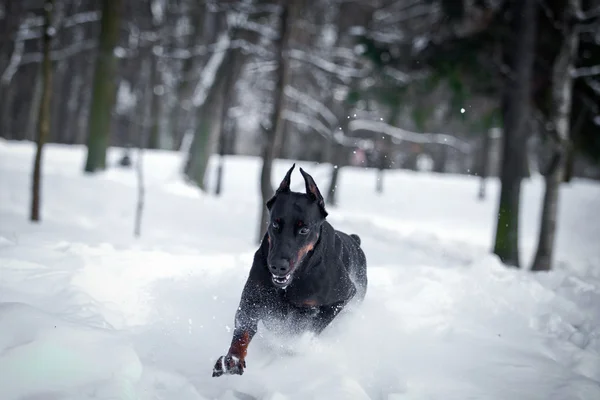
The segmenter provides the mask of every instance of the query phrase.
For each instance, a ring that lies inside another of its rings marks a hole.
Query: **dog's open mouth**
[[[278,276],[272,275],[272,281],[276,287],[284,287],[288,286],[292,279],[292,273],[290,273],[284,276]]]

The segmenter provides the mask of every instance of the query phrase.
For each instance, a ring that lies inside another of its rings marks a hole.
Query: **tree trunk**
[[[342,166],[342,161],[344,154],[344,147],[340,144],[333,142],[331,146],[333,155],[332,160],[332,169],[330,183],[327,193],[326,200],[327,205],[334,207],[337,206],[337,189],[339,178],[339,171]]]
[[[55,63],[53,74],[53,99],[51,109],[51,115],[54,117],[49,131],[51,135],[47,138],[48,142],[65,144],[66,142],[66,129],[63,129],[63,125],[66,115],[67,101],[66,96],[68,93],[68,86],[71,80],[66,77],[69,71],[69,64],[65,61],[62,61]]]
[[[587,116],[588,112],[587,108],[582,108],[579,112],[572,128],[570,131],[570,145],[567,150],[565,171],[564,176],[564,183],[570,183],[573,177],[574,173],[576,153],[574,148],[582,126],[586,116]]]
[[[216,75],[203,104],[198,108],[198,112],[196,128],[189,151],[184,172],[188,179],[196,183],[202,191],[206,191],[205,182],[205,177],[208,166],[215,137],[215,132],[219,131],[219,127],[215,128],[215,124],[220,124],[224,98],[223,91],[224,82],[226,77],[229,73],[229,69],[233,68],[231,61],[232,49],[228,48],[218,69]]]
[[[377,139],[381,147],[377,168],[376,183],[376,193],[380,194],[383,193],[384,183],[384,171],[391,168],[392,153],[391,149],[392,143],[392,136],[385,134],[381,134],[381,139]],[[394,99],[391,105],[390,114],[387,120],[387,124],[394,127],[397,125],[397,121],[400,111],[400,100]]]
[[[91,106],[92,94],[89,90],[81,90],[79,94],[79,99],[77,103],[75,129],[75,144],[85,144],[87,139],[89,116]],[[94,63],[82,61],[81,72],[82,86],[85,87],[87,82],[91,81],[93,79],[94,69]]]
[[[554,65],[552,87],[553,109],[553,126],[555,130],[557,145],[557,160],[545,178],[545,191],[541,216],[541,224],[538,241],[538,246],[531,270],[536,271],[547,271],[552,269],[559,200],[559,188],[564,179],[570,147],[569,131],[571,118],[572,95],[573,89],[573,79],[570,73],[574,64],[574,59],[577,53],[578,43],[578,34],[573,23],[575,17],[580,7],[580,0],[569,0],[569,12],[567,17],[571,22],[562,46]]]
[[[43,66],[40,66],[39,70],[36,76],[33,93],[31,97],[29,113],[28,114],[28,119],[25,132],[25,139],[30,140],[35,140],[35,139],[39,133],[39,126],[40,106],[42,99],[44,77],[44,73]]]
[[[512,19],[510,29],[511,34],[510,39],[504,42],[503,55],[509,70],[502,101],[504,128],[501,171],[500,175],[501,185],[495,240],[494,252],[505,265],[519,268],[519,216],[521,181],[525,171],[526,153],[526,144],[528,135],[530,112],[532,72],[535,50],[536,20],[537,4],[535,0],[514,1],[510,6]]]
[[[161,112],[162,92],[163,88],[161,80],[161,76],[158,63],[158,56],[153,53],[150,54],[151,60],[150,87],[151,102],[150,129],[148,144],[148,149],[160,149],[160,118]]]
[[[145,199],[145,190],[143,168],[143,159],[144,147],[148,141],[148,133],[152,128],[151,124],[154,118],[153,111],[153,100],[154,84],[152,80],[152,71],[154,60],[150,58],[146,58],[142,60],[140,68],[140,77],[138,85],[138,92],[136,96],[138,100],[136,116],[141,117],[134,120],[137,128],[136,134],[134,137],[137,156],[135,162],[137,189],[137,198],[135,210],[134,225],[134,237],[140,237]]]
[[[74,76],[69,88],[69,97],[67,101],[67,120],[63,123],[66,130],[67,143],[72,145],[77,143],[77,135],[76,130],[78,126],[76,122],[78,118],[78,105],[79,101],[82,101],[82,97],[80,93],[82,91],[83,81],[80,71]]]
[[[187,104],[191,104],[191,96],[193,92],[192,77],[200,62],[198,57],[188,57],[183,62],[180,71],[180,78],[175,89],[176,102],[171,109],[168,115],[172,145],[172,149],[178,151],[182,150],[182,146],[188,129],[188,118],[185,117],[190,113]],[[209,11],[206,4],[199,4],[190,11],[191,24],[190,28],[189,39],[186,44],[189,50],[193,50],[198,44],[205,44],[214,43],[216,36],[216,29],[211,31],[215,26],[215,14]]]
[[[93,80],[93,91],[89,117],[87,145],[88,150],[86,164],[84,170],[89,173],[105,169],[106,165],[106,154],[110,135],[112,110],[114,106],[116,94],[116,76],[117,62],[114,52],[119,36],[121,0],[102,0],[102,14],[99,46]]]
[[[262,153],[262,165],[260,178],[261,200],[261,213],[257,241],[259,244],[266,232],[269,214],[265,204],[270,198],[274,192],[271,182],[272,166],[276,150],[280,141],[279,136],[283,133],[280,126],[283,122],[283,104],[286,72],[287,64],[284,52],[287,46],[290,30],[290,23],[293,19],[289,18],[290,12],[290,8],[299,6],[298,2],[290,4],[285,0],[280,0],[281,12],[279,30],[279,36],[276,40],[276,62],[277,68],[275,74],[274,97],[274,103],[271,116],[270,127],[264,129],[265,144]]]
[[[196,128],[190,148],[190,154],[187,161],[185,171],[187,178],[194,182],[202,191],[206,191],[205,182],[205,176],[210,157],[210,144],[211,140],[214,115],[212,114],[215,110],[214,103],[206,103],[200,107],[197,119]]]
[[[217,169],[215,189],[215,195],[219,196],[222,191],[222,182],[224,170],[224,162],[226,149],[233,127],[234,122],[229,119],[229,109],[231,108],[235,94],[235,88],[236,80],[240,72],[243,61],[239,50],[232,50],[231,61],[232,67],[228,67],[224,79],[223,86],[224,98],[222,104],[220,131],[218,135],[218,141],[219,163]]]
[[[18,139],[23,140],[23,135],[18,136],[13,132],[12,123],[14,118],[13,113],[13,106],[17,89],[15,83],[10,83],[5,86],[5,90],[3,90],[2,106],[0,122],[0,131],[2,132],[2,136],[9,140],[14,139]]]
[[[41,167],[43,147],[49,134],[51,113],[52,75],[52,62],[50,58],[51,40],[52,42],[51,29],[51,23],[53,8],[54,7],[53,0],[46,0],[44,5],[45,15],[44,21],[43,48],[43,65],[42,63],[43,84],[42,97],[39,110],[37,145],[34,163],[33,173],[31,210],[30,219],[35,222],[40,221],[40,212],[41,172]]]
[[[443,144],[439,144],[436,152],[435,152],[433,172],[442,174],[446,172],[446,168],[448,156],[448,146]]]
[[[486,181],[489,175],[491,143],[491,131],[487,130],[484,135],[482,147],[480,155],[481,155],[480,164],[480,185],[478,195],[478,200],[484,200],[486,191]]]

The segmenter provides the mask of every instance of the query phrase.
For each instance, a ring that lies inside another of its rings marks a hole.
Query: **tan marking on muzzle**
[[[297,266],[306,255],[309,252],[314,249],[316,242],[311,242],[306,245],[299,250],[297,257],[295,261],[295,265]]]

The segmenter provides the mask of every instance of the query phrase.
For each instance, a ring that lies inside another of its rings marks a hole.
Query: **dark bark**
[[[571,145],[567,148],[566,163],[564,177],[564,183],[570,183],[574,175],[575,163],[576,155],[575,148],[576,142],[579,136],[583,123],[588,115],[588,108],[583,108],[579,110],[577,117],[573,126],[570,132],[570,139]]]
[[[445,173],[446,169],[448,154],[448,146],[440,144],[435,154],[434,161],[434,165],[433,172],[440,173]]]
[[[150,149],[160,149],[160,122],[162,95],[161,87],[162,88],[161,76],[158,63],[158,58],[155,54],[151,53],[151,66],[150,81],[151,89],[150,93],[151,97],[150,134],[149,132],[148,147]]]
[[[77,113],[75,136],[76,143],[80,144],[84,144],[87,139],[86,137],[86,133],[88,129],[89,117],[92,98],[92,93],[88,90],[82,90],[79,95],[80,100],[78,103],[76,114]],[[93,69],[93,64],[90,62],[85,64],[83,76],[83,82],[88,82],[92,80],[94,72]]]
[[[552,269],[553,259],[553,249],[557,222],[558,206],[558,198],[560,182],[562,178],[560,172],[563,168],[564,161],[562,159],[551,174],[545,177],[545,189],[541,217],[541,223],[538,240],[538,244],[534,260],[531,269],[533,271],[546,271]],[[560,158],[564,158],[562,155]]]
[[[563,182],[568,183],[570,183],[573,177],[574,170],[575,156],[575,152],[572,146],[567,150],[564,175],[563,179]]]
[[[82,101],[82,94],[81,94],[83,83],[83,75],[80,71],[73,79],[70,84],[69,93],[69,97],[67,101],[66,112],[66,118],[63,124],[67,140],[67,144],[77,144],[77,123],[79,102]]]
[[[36,140],[37,134],[38,136],[39,125],[40,107],[42,99],[43,88],[44,74],[43,66],[40,66],[39,71],[36,76],[33,92],[31,99],[29,111],[29,116],[26,127],[25,134],[24,138],[28,140]]]
[[[219,131],[219,127],[215,128],[215,124],[220,124],[224,97],[223,93],[224,81],[232,67],[231,63],[232,49],[228,48],[224,56],[211,86],[208,90],[207,96],[204,102],[198,109],[196,128],[189,151],[184,172],[188,178],[195,183],[202,191],[206,191],[205,178],[215,138],[215,133]]]
[[[2,105],[0,123],[0,128],[3,133],[3,136],[8,139],[23,139],[22,135],[20,137],[13,132],[12,126],[13,118],[13,106],[17,90],[15,84],[8,83],[3,91]]]
[[[560,184],[564,181],[564,177],[567,164],[567,158],[571,148],[569,131],[571,118],[573,79],[570,73],[578,47],[578,34],[575,29],[575,25],[571,22],[568,26],[567,33],[554,66],[552,84],[553,114],[552,118],[556,145],[554,164],[545,178],[545,191],[541,216],[541,223],[538,241],[538,245],[531,271],[546,271],[551,270],[553,265],[554,247],[558,215],[559,197]],[[574,21],[580,6],[580,0],[569,0],[569,20]]]
[[[109,143],[112,110],[114,106],[116,94],[116,78],[117,62],[114,52],[119,37],[120,13],[122,6],[122,0],[102,0],[102,14],[99,47],[96,62],[93,81],[93,91],[89,117],[87,145],[87,158],[84,170],[89,173],[105,169],[106,165],[106,154]]]
[[[181,77],[178,81],[175,91],[177,102],[170,111],[169,122],[173,150],[180,150],[182,146],[186,131],[188,127],[186,115],[188,111],[183,109],[183,105],[191,103],[191,96],[193,92],[192,78],[200,63],[201,57],[189,57],[184,60],[180,73]],[[217,24],[213,20],[216,18],[214,14],[208,11],[206,6],[203,4],[193,8],[191,19],[192,23],[190,28],[191,32],[187,44],[188,48],[192,49],[204,40],[208,43],[214,43],[217,33],[215,28]]]
[[[22,12],[26,2],[15,0],[4,1],[4,9],[5,15],[3,19],[0,19],[0,77],[9,65],[11,56],[15,46],[14,34],[17,31],[22,20]],[[10,128],[13,120],[12,111],[14,96],[16,91],[15,86],[11,80],[7,82],[0,82],[0,97],[2,106],[0,112],[0,136],[12,140],[15,136]]]
[[[356,39],[349,31],[355,27],[366,27],[371,19],[373,11],[373,5],[366,2],[339,2],[337,14],[337,34],[336,47],[350,49],[356,45]],[[336,143],[332,136],[331,141],[330,157],[332,164],[332,169],[330,182],[326,198],[326,203],[330,206],[336,206],[338,202],[337,191],[341,168],[348,162],[345,160],[347,153],[342,143]],[[348,126],[350,122],[348,118],[352,105],[346,100],[339,102],[331,98],[332,108],[340,124],[341,132],[346,136],[349,131]],[[357,78],[352,78],[348,84],[349,89],[353,89],[357,83]],[[356,58],[349,63],[349,67],[356,67]],[[334,129],[338,127],[332,127],[332,134]]]
[[[41,168],[43,148],[47,137],[48,139],[51,120],[52,71],[52,62],[50,58],[50,53],[52,38],[50,31],[54,1],[52,0],[46,0],[44,4],[45,16],[44,15],[43,54],[42,72],[43,82],[42,96],[39,110],[37,143],[33,170],[31,212],[30,217],[31,221],[40,221],[41,185]]]
[[[270,124],[269,128],[264,129],[264,147],[262,153],[262,165],[260,178],[261,200],[260,209],[261,207],[258,235],[256,239],[257,243],[260,243],[267,229],[268,211],[265,204],[270,199],[274,192],[271,182],[272,166],[276,151],[281,141],[279,137],[283,132],[279,125],[283,123],[283,103],[287,63],[284,53],[287,45],[290,31],[290,8],[299,6],[298,1],[290,4],[285,0],[280,0],[281,10],[282,8],[279,24],[279,35],[275,42],[276,54],[276,65],[273,108],[271,113]]]
[[[503,56],[509,71],[502,100],[502,110],[504,122],[504,129],[500,177],[501,185],[495,239],[494,252],[505,265],[519,268],[519,214],[521,183],[525,171],[526,153],[526,145],[529,128],[532,72],[535,46],[537,2],[533,0],[525,0],[511,2],[511,20],[509,36],[510,40],[505,40],[503,51]]]
[[[233,129],[234,121],[230,120],[229,115],[229,110],[233,104],[233,100],[235,95],[235,91],[236,81],[240,73],[243,62],[243,58],[241,54],[238,50],[232,50],[230,62],[232,65],[228,66],[226,75],[224,79],[223,87],[224,97],[222,104],[220,131],[218,137],[218,143],[219,163],[217,169],[215,189],[215,195],[220,195],[222,191],[222,181],[224,172],[225,156],[227,148]]]
[[[67,103],[66,95],[68,95],[68,85],[71,80],[71,77],[67,78],[67,74],[69,70],[67,62],[63,61],[55,63],[55,67],[53,73],[53,86],[54,88],[53,99],[51,107],[51,114],[53,118],[50,129],[50,135],[48,138],[48,142],[61,143],[65,143],[66,141],[65,134],[66,130],[62,129],[62,122],[65,118],[64,110],[66,109]]]

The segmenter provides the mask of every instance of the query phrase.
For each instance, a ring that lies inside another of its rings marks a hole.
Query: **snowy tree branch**
[[[464,153],[469,152],[470,147],[467,143],[453,136],[445,134],[425,133],[416,133],[392,126],[380,121],[362,120],[354,120],[350,122],[349,127],[350,131],[363,130],[387,134],[392,137],[394,142],[408,141],[418,143],[436,143],[450,146]]]
[[[586,12],[583,12],[581,9],[575,10],[576,15],[575,15],[578,21],[588,21],[595,18],[600,17],[600,6],[597,7]]]
[[[0,82],[3,86],[9,84],[17,70],[22,58],[25,45],[25,38],[31,27],[37,24],[43,24],[43,18],[39,17],[27,17],[21,24],[19,28],[15,39],[14,48],[8,65],[0,78]]]
[[[218,41],[217,42],[207,45],[196,46],[193,50],[183,49],[174,49],[169,53],[164,53],[160,55],[162,57],[183,60],[205,55],[219,51],[220,51],[221,46]],[[229,47],[233,49],[241,49],[249,53],[258,55],[262,57],[272,57],[273,53],[262,46],[259,46],[242,39],[236,39],[230,42]]]
[[[277,38],[277,32],[273,29],[267,26],[251,21],[245,20],[246,21],[239,22],[236,27],[242,28],[242,29],[257,33],[267,38],[272,40]]]
[[[229,32],[222,32],[217,41],[215,51],[204,68],[202,75],[194,91],[192,98],[192,103],[195,107],[199,107],[203,105],[210,89],[214,83],[217,71],[218,71],[225,57],[226,51],[229,51],[230,41]]]
[[[594,65],[596,66],[586,67],[582,67],[577,69],[573,71],[572,76],[573,78],[588,77],[598,75],[600,75],[600,65]]]
[[[312,129],[327,140],[332,141],[339,145],[346,147],[350,147],[373,148],[373,141],[368,139],[352,138],[347,136],[340,130],[333,130],[324,125],[323,123],[316,119],[308,117],[301,113],[289,110],[285,110],[283,114],[284,119],[297,124],[304,125]]]
[[[88,12],[84,12],[73,15],[65,19],[64,23],[63,23],[62,27],[69,28],[79,24],[99,21],[101,17],[101,11],[90,11]]]
[[[284,119],[288,120],[288,121],[307,126],[315,131],[328,140],[334,139],[331,129],[325,126],[322,122],[317,119],[308,117],[301,113],[294,111],[289,110],[285,110],[283,114]]]
[[[251,2],[241,1],[227,4],[223,4],[218,1],[208,1],[211,12],[233,11],[248,15],[266,13],[281,13],[281,7],[276,4],[252,4]]]
[[[89,39],[82,42],[73,43],[72,45],[65,48],[51,51],[50,56],[52,61],[60,61],[71,57],[77,54],[82,52],[87,51],[94,49],[97,45],[97,41],[94,39]],[[42,61],[43,57],[43,53],[30,53],[22,56],[21,60],[20,65],[24,65],[32,63],[38,63]]]
[[[301,103],[310,109],[314,112],[321,115],[327,122],[331,128],[336,127],[339,123],[337,117],[333,114],[329,108],[319,101],[304,93],[298,90],[293,87],[288,85],[285,89],[285,94],[291,98]]]
[[[289,57],[301,61],[311,64],[324,71],[344,78],[365,78],[367,75],[366,71],[342,66],[308,52],[297,49],[291,49],[288,53]]]
[[[43,58],[42,53],[23,54],[26,40],[42,38],[44,32],[38,31],[35,32],[31,29],[43,27],[44,21],[42,17],[28,17],[22,22],[17,31],[14,47],[8,66],[2,74],[0,80],[0,84],[5,85],[11,81],[19,66],[24,64],[41,62]],[[81,51],[89,50],[95,46],[95,40],[74,44],[62,50],[56,50],[51,52],[51,60],[55,61],[67,58]],[[77,13],[65,19],[61,27],[71,27],[83,23],[98,21],[100,18],[100,12],[96,11]]]
[[[80,24],[99,21],[101,17],[101,13],[98,11],[89,11],[75,14],[65,19],[63,23],[58,28],[70,28]],[[32,23],[26,27],[19,28],[17,35],[22,34],[22,38],[25,40],[38,39],[42,38],[43,34],[40,28],[43,26],[43,20],[38,17],[32,17]]]

